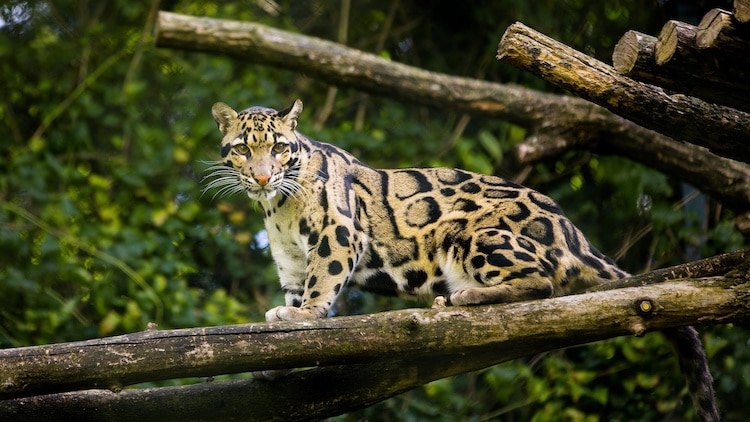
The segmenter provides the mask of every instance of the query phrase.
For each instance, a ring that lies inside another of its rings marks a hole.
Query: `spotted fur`
[[[502,178],[446,168],[374,169],[336,146],[311,140],[295,130],[303,104],[298,99],[289,109],[279,111],[255,106],[238,113],[224,103],[216,103],[211,111],[223,136],[221,146],[222,162],[211,168],[213,180],[206,189],[219,188],[219,193],[244,192],[261,205],[273,255],[287,303],[266,312],[267,321],[325,318],[341,289],[348,285],[387,295],[445,296],[453,306],[508,302],[564,295],[628,275],[599,252],[547,196]],[[697,400],[708,414],[717,415],[705,355],[700,359],[692,350],[689,367],[700,375],[691,374],[691,390],[704,392]],[[702,352],[696,332],[692,331],[684,335]]]

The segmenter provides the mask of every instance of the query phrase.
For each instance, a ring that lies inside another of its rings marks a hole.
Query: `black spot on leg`
[[[329,237],[324,235],[322,238],[318,247],[318,255],[321,257],[327,257],[331,255],[331,251],[328,239],[328,238]]]
[[[316,231],[312,231],[308,237],[308,244],[311,246],[316,246],[319,240],[319,233]]]
[[[445,296],[447,297],[450,293],[447,282],[446,280],[440,280],[433,283],[432,284],[432,289],[433,293],[437,296]]]
[[[489,280],[499,277],[500,273],[500,271],[494,270],[492,271],[490,271],[485,274],[486,279]]]
[[[329,274],[333,276],[340,274],[343,270],[343,268],[342,264],[338,261],[333,261],[329,263],[328,270]]]
[[[317,277],[314,275],[309,278],[307,288],[309,289],[315,286],[317,282]]]
[[[337,241],[340,245],[345,247],[349,246],[349,239],[350,233],[347,227],[343,226],[338,226],[335,230],[336,237]]]

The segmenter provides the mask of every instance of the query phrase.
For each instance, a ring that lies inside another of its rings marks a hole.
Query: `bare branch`
[[[512,304],[475,307],[449,307],[434,309],[414,309],[313,321],[242,325],[175,330],[152,330],[121,336],[78,342],[0,350],[0,399],[89,388],[117,389],[133,383],[166,379],[244,372],[256,370],[358,363],[442,355],[471,355],[493,349],[498,362],[520,356],[621,335],[634,334],[697,323],[708,324],[736,321],[747,316],[748,309],[740,296],[746,294],[750,284],[737,285],[737,279],[719,278],[586,294]],[[642,315],[634,312],[633,301],[645,298],[660,303],[658,314]],[[723,263],[737,263],[736,258]],[[604,322],[600,315],[609,315]]]

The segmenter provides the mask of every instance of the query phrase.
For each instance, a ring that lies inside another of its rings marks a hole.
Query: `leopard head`
[[[222,159],[209,169],[210,173],[207,177],[213,179],[204,190],[218,188],[217,195],[244,192],[252,199],[262,202],[270,200],[280,193],[288,196],[296,194],[301,189],[296,180],[299,175],[300,163],[299,158],[300,144],[296,132],[297,120],[303,108],[301,100],[296,100],[291,107],[280,111],[262,107],[254,107],[238,112],[226,104],[219,102],[213,105],[212,114],[222,135],[221,148]]]

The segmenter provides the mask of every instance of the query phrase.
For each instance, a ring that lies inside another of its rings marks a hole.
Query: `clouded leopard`
[[[336,146],[314,141],[295,130],[303,105],[299,99],[283,111],[254,106],[238,113],[224,103],[215,103],[211,111],[222,135],[220,164],[211,167],[207,189],[218,188],[221,193],[243,192],[261,205],[286,304],[267,311],[266,321],[324,318],[344,286],[351,285],[377,293],[397,295],[444,296],[451,305],[471,305],[518,301],[564,295],[628,275],[591,245],[551,199],[542,194],[502,178],[445,168],[374,169]],[[666,333],[677,350],[698,415],[705,420],[718,420],[706,358],[695,329],[686,326]]]

